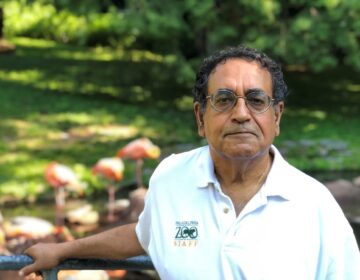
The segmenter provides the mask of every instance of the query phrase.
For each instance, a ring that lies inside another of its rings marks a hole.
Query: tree
[[[3,18],[4,12],[3,14],[3,9],[4,8],[0,7],[0,39],[3,38],[3,32],[4,22]]]
[[[132,0],[130,6],[132,24],[140,31],[136,41],[140,44],[155,51],[166,52],[176,52],[188,58],[203,56],[220,47],[242,43],[262,49],[276,57],[285,64],[300,64],[316,71],[331,68],[340,64],[344,64],[360,70],[360,2],[351,0],[231,0],[227,1],[211,0],[197,1],[193,0],[175,1],[156,0],[150,1]]]
[[[121,44],[125,47],[145,49],[164,54],[175,54],[181,60],[191,65],[210,52],[221,47],[242,43],[265,51],[286,65],[297,65],[318,71],[342,65],[350,66],[360,71],[360,1],[354,0],[216,0],[187,0],[179,1],[157,0],[109,0],[105,1],[93,0],[80,0],[75,3],[69,0],[57,0],[39,1],[33,0],[30,4],[15,9],[16,5],[21,6],[22,4],[11,1],[14,13],[10,16],[9,34],[60,39],[66,34],[67,42],[82,44]],[[20,20],[27,14],[33,15],[25,20]],[[42,4],[43,12],[39,8]],[[51,2],[56,3],[55,7]]]
[[[4,36],[4,12],[3,7],[0,6],[0,53],[4,53],[11,52],[15,50],[15,46],[3,38]]]

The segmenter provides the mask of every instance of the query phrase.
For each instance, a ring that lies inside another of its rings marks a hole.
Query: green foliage
[[[5,8],[5,14],[11,16],[6,16],[6,32],[7,36],[12,36],[17,35],[49,39],[64,43],[71,43],[81,45],[116,45],[120,43],[125,46],[131,43],[133,35],[123,14],[119,13],[115,9],[110,9],[108,13],[102,14],[95,12],[91,12],[83,14],[77,14],[67,9],[58,10],[54,4],[45,4],[38,1],[25,5],[16,1],[7,1]]]
[[[360,30],[357,26],[359,21],[360,8],[358,4],[355,4],[350,1],[342,1],[341,4],[337,1],[319,1],[307,5],[300,10],[294,20],[290,21],[284,37],[287,42],[293,41],[297,44],[287,44],[287,48],[284,50],[284,54],[288,55],[288,63],[310,65],[316,71],[332,68],[343,62],[344,64],[351,65],[358,70],[358,63],[360,58],[355,59],[352,64],[347,57],[359,52],[359,38]]]
[[[5,29],[7,36],[26,36],[51,39],[61,42],[83,45],[105,45],[126,48],[146,49],[158,53],[175,55],[192,65],[192,61],[222,46],[242,43],[259,48],[276,57],[286,65],[301,65],[318,72],[341,65],[348,65],[360,71],[360,2],[352,0],[294,0],[290,1],[278,0],[236,0],[228,1],[194,0],[174,1],[154,0],[150,1],[138,0],[127,1],[123,8],[116,7],[109,1],[84,0],[80,1],[58,0],[24,0],[20,1],[10,0],[5,2],[6,27]]]

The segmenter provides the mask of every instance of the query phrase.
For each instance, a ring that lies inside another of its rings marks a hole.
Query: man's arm
[[[25,267],[20,270],[19,274],[25,276],[30,274],[30,273],[51,268],[59,264],[62,260],[69,258],[104,258],[121,259],[141,255],[145,253],[138,240],[135,230],[136,224],[134,223],[121,226],[98,234],[68,242],[60,243],[39,243],[27,249],[24,253],[28,255],[34,259],[34,263]]]

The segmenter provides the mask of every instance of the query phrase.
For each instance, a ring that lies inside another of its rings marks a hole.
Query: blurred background
[[[145,189],[152,171],[164,156],[206,144],[197,135],[192,109],[192,97],[191,90],[196,70],[204,57],[219,48],[230,45],[244,44],[264,51],[281,63],[290,92],[281,128],[281,134],[275,142],[288,161],[331,187],[350,218],[360,216],[360,144],[360,2],[356,0],[200,0],[168,1],[164,0],[1,0],[0,8],[0,206],[5,218],[20,215],[33,215],[53,221],[53,188],[44,177],[46,166],[55,161],[69,167],[84,187],[81,194],[69,191],[66,195],[68,202],[80,198],[92,203],[101,214],[109,191],[103,177],[94,175],[93,168],[100,158],[116,157],[118,151],[134,139],[146,137],[161,149],[160,157],[143,159],[141,178]],[[120,180],[114,180],[116,199],[128,198],[129,191],[135,190],[137,164],[130,158],[123,158],[124,169]]]

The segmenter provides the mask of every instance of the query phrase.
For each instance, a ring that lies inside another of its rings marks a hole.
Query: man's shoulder
[[[169,155],[168,157],[164,158],[155,170],[152,177],[165,176],[170,176],[183,173],[185,170],[194,169],[200,158],[204,156],[204,154],[208,153],[208,146],[205,146],[197,148],[191,150],[179,153]]]
[[[321,195],[328,194],[328,190],[325,185],[318,180],[312,176],[294,166],[287,161],[281,156],[280,152],[273,147],[276,156],[275,159],[275,167],[271,175],[275,182],[284,186],[290,191],[294,193],[300,198],[301,194],[308,195],[311,193],[313,197],[316,197],[316,194]]]

